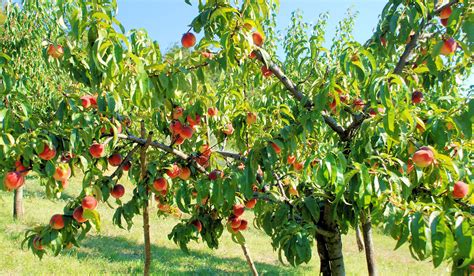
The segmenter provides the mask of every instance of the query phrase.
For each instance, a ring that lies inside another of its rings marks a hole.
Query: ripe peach
[[[252,35],[253,42],[256,46],[261,47],[263,44],[264,40],[262,35],[257,31],[255,31]]]
[[[188,126],[183,126],[180,131],[179,133],[182,138],[186,139],[190,139],[192,136],[194,131],[192,127]]]
[[[203,144],[200,149],[201,154],[208,157],[212,154],[212,150],[210,146],[207,144]]]
[[[387,47],[387,42],[386,38],[382,36],[381,38],[380,36],[380,41],[382,46],[385,47]]]
[[[195,113],[194,119],[189,115],[187,115],[187,121],[192,129],[193,127],[194,129],[194,127],[199,125],[200,123],[201,118],[200,115],[196,114]]]
[[[215,180],[219,178],[224,178],[224,172],[216,169],[209,173],[209,179],[211,180]]]
[[[122,157],[120,153],[113,153],[108,159],[108,161],[111,166],[115,166],[115,167],[119,166],[122,162]]]
[[[55,172],[53,176],[53,178],[57,181],[65,182],[66,181],[70,178],[71,174],[71,169],[68,163],[63,163],[61,164],[60,164],[56,167]]]
[[[64,53],[64,51],[61,45],[59,45],[59,44],[55,46],[54,44],[50,44],[48,47],[47,52],[48,55],[54,58],[58,59],[62,57]]]
[[[257,117],[256,113],[252,112],[248,112],[247,115],[246,119],[246,123],[249,125],[253,124],[257,121]]]
[[[196,158],[196,162],[200,165],[206,168],[207,167],[209,166],[209,156],[203,155],[201,155]]]
[[[450,39],[445,40],[441,48],[440,53],[443,55],[447,56],[455,52],[455,51],[457,47],[457,42],[452,38],[448,38]]]
[[[235,204],[233,207],[233,214],[237,217],[241,216],[244,213],[245,209],[244,205],[240,204]]]
[[[440,20],[442,25],[445,27],[448,25],[448,20],[449,20],[447,17],[446,19],[442,19]]]
[[[173,120],[170,125],[170,129],[171,133],[175,135],[180,133],[182,128],[182,126],[181,122],[177,120]]]
[[[179,175],[181,171],[180,167],[176,164],[173,164],[170,169],[167,170],[166,173],[169,177],[173,179],[179,176]]]
[[[110,193],[112,197],[116,198],[117,199],[121,198],[125,193],[125,189],[123,185],[119,184],[116,184],[113,188]]]
[[[255,198],[253,198],[249,200],[245,203],[246,208],[253,209],[255,206],[257,202],[257,199]]]
[[[52,160],[56,155],[56,151],[54,147],[50,148],[49,145],[45,144],[44,145],[43,151],[39,154],[38,155],[41,159],[46,160]]]
[[[73,212],[73,217],[77,222],[82,223],[87,221],[87,219],[83,217],[83,212],[84,210],[82,206],[79,206],[75,208]]]
[[[129,161],[125,162],[125,163],[122,168],[124,171],[129,171],[129,170],[131,167],[131,163],[132,162]]]
[[[183,167],[181,170],[180,175],[179,173],[179,178],[183,180],[187,180],[189,179],[191,174],[191,170],[187,167]]]
[[[212,107],[208,108],[208,115],[211,117],[217,116],[218,112],[218,109],[215,107]]]
[[[196,42],[196,38],[194,34],[189,32],[188,32],[184,34],[183,35],[181,41],[183,47],[185,48],[189,48],[194,46]]]
[[[167,190],[167,180],[164,178],[159,178],[155,180],[154,179],[153,186],[156,190],[162,192],[160,191]]]
[[[84,197],[81,204],[83,208],[83,209],[87,209],[94,210],[97,206],[98,203],[94,196],[87,196],[85,197]]]
[[[223,130],[223,133],[228,136],[232,135],[234,131],[233,125],[231,123],[227,123],[229,124],[226,124]]]
[[[89,151],[90,153],[93,158],[98,158],[102,157],[102,156],[104,152],[105,146],[96,142],[95,142],[90,146]]]
[[[257,56],[256,52],[254,51],[253,51],[249,54],[249,58],[251,59],[255,59]]]
[[[202,231],[202,223],[198,220],[194,220],[193,222],[192,220],[192,225],[194,225],[195,226],[197,231],[200,232]]]
[[[97,97],[99,96],[95,95],[90,95],[89,98],[91,105],[93,108],[97,108],[98,104],[97,103]]]
[[[276,154],[280,154],[281,153],[281,149],[277,144],[272,142],[271,145],[274,150],[275,150]]]
[[[91,105],[90,96],[83,96],[79,99],[81,100],[81,104],[84,109],[86,109],[90,107],[91,107]]]
[[[211,59],[213,58],[214,54],[211,52],[207,50],[202,52],[201,53],[201,54],[204,58]]]
[[[242,219],[238,229],[242,231],[247,229],[248,225],[248,221],[244,219]]]
[[[421,149],[415,152],[412,158],[414,164],[422,168],[430,166],[433,163],[434,159],[434,155],[432,151],[428,148],[424,148],[426,149]]]
[[[5,175],[4,180],[4,184],[5,188],[9,191],[16,189],[17,189],[23,185],[25,180],[23,175],[21,173],[17,172],[9,172]]]
[[[448,19],[452,13],[452,11],[451,7],[447,7],[443,9],[442,9],[439,14],[440,19]]]
[[[232,228],[239,228],[241,224],[242,220],[238,217],[233,217],[229,219],[229,223],[230,222]]]
[[[293,162],[293,167],[295,170],[296,171],[300,171],[302,170],[304,166],[303,162],[295,162],[294,164]]]
[[[289,155],[287,158],[287,163],[291,165],[292,164],[295,162],[296,158],[294,155]]]
[[[368,111],[370,117],[375,117],[377,115],[377,111],[373,108],[370,108]]]
[[[63,215],[59,214],[56,214],[52,216],[50,220],[50,225],[53,229],[58,230],[64,228],[64,220]]]
[[[452,191],[453,198],[460,199],[465,197],[468,193],[469,189],[469,185],[461,181],[457,181],[456,183],[455,181],[453,192]]]
[[[172,144],[179,145],[180,145],[184,143],[185,139],[184,137],[180,135],[176,135],[173,139],[174,143]]]
[[[422,102],[423,100],[423,93],[420,91],[414,91],[412,94],[412,103],[414,104],[418,104]]]
[[[261,68],[261,71],[264,77],[270,77],[273,73],[267,66],[263,65]]]

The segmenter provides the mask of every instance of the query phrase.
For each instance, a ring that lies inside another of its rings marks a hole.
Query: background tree
[[[46,52],[56,34],[50,27],[53,19],[44,10],[48,10],[48,6],[33,12],[26,9],[21,10],[18,6],[6,5],[0,16],[1,29],[0,38],[0,44],[2,48],[2,64],[8,65],[8,70],[2,79],[3,89],[0,117],[2,122],[2,131],[4,135],[3,151],[0,160],[2,171],[8,171],[14,168],[25,176],[32,165],[31,154],[37,146],[35,139],[40,138],[45,132],[30,133],[36,129],[47,128],[46,122],[51,121],[57,109],[53,104],[61,97],[71,89],[74,89],[67,75],[61,69],[48,67]],[[19,218],[23,215],[23,186],[15,190],[13,213],[14,217]],[[47,196],[54,197],[59,196],[58,190],[50,189]],[[27,153],[24,157],[23,152]]]
[[[56,6],[47,6],[48,13],[56,17],[59,44],[66,46],[62,57],[53,51],[50,55],[60,61],[51,63],[51,68],[64,68],[77,83],[79,88],[55,102],[57,116],[44,128],[36,130],[48,133],[46,144],[58,152],[71,151],[75,155],[58,162],[36,160],[32,168],[47,180],[46,189],[62,189],[52,178],[58,169],[79,168],[84,171],[83,193],[65,206],[64,213],[53,216],[49,226],[38,227],[28,232],[25,242],[40,256],[47,251],[57,254],[65,247],[76,245],[92,227],[100,228],[100,216],[94,209],[98,201],[111,202],[110,195],[117,199],[114,224],[131,227],[133,215],[143,214],[145,229],[145,274],[149,273],[149,240],[147,230],[147,207],[152,194],[156,195],[161,213],[181,214],[181,221],[168,236],[186,251],[189,241],[201,238],[211,249],[216,247],[225,227],[239,244],[246,243],[242,232],[247,226],[240,217],[245,205],[255,211],[255,224],[271,237],[273,246],[292,266],[311,260],[311,249],[316,240],[323,275],[341,275],[345,273],[340,235],[362,223],[370,274],[376,274],[370,230],[372,224],[381,225],[401,244],[408,242],[413,256],[418,259],[432,257],[435,267],[445,260],[453,263],[453,274],[466,271],[473,258],[472,227],[468,189],[471,182],[473,106],[470,93],[457,84],[470,75],[472,40],[469,4],[454,1],[436,7],[429,1],[389,1],[383,11],[376,33],[364,46],[351,38],[352,18],[342,21],[330,50],[323,47],[325,15],[313,28],[311,35],[306,35],[308,26],[295,17],[284,42],[287,57],[283,63],[273,58],[276,44],[271,29],[277,2],[269,1],[236,3],[222,0],[197,4],[199,14],[191,23],[191,30],[205,34],[199,43],[189,31],[181,38],[184,48],[164,55],[143,30],[133,30],[127,37],[116,17],[116,2],[58,1]],[[122,202],[116,191],[125,166],[132,160],[128,178],[137,185],[129,202]],[[112,175],[104,174],[108,163],[119,167]],[[25,3],[24,8],[34,10],[46,7]],[[44,151],[44,146],[28,155],[35,158]],[[133,121],[137,118],[143,119],[140,125]],[[140,162],[135,158],[140,150]]]

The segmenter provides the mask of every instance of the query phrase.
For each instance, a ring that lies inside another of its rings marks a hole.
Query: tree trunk
[[[364,244],[362,240],[363,240],[362,233],[361,235],[360,227],[357,225],[355,229],[356,233],[356,239],[358,247],[359,252],[362,252],[364,249]]]
[[[246,258],[248,264],[253,276],[257,276],[259,275],[254,263],[248,251],[248,249],[245,244],[241,244],[242,249]]]
[[[24,214],[23,197],[23,191],[24,187],[22,186],[20,187],[14,191],[13,211],[13,218],[16,219],[20,219],[22,218]]]
[[[148,208],[149,204],[149,190],[146,186],[146,200],[143,207],[143,218],[144,240],[144,251],[145,256],[144,265],[144,275],[146,276],[150,275],[151,257],[150,227],[149,220],[149,212]],[[146,178],[147,174],[146,153],[147,149],[151,142],[152,132],[150,132],[146,142],[143,146],[140,153],[140,169],[141,167],[140,181],[142,181]],[[144,121],[141,121],[141,135],[144,140],[146,133]]]
[[[146,276],[150,275],[151,256],[151,252],[150,231],[149,219],[148,206],[148,202],[144,203],[146,204],[143,208],[143,218],[144,238],[145,256],[144,271],[144,275]]]
[[[372,237],[372,228],[370,212],[368,209],[365,214],[364,210],[362,213],[361,211],[362,228],[365,247],[365,251],[367,264],[368,272],[370,276],[374,276],[377,275],[376,264],[375,259],[375,255]]]
[[[326,276],[330,276],[331,274],[331,269],[329,261],[329,257],[325,241],[324,236],[320,234],[316,234],[317,245],[318,253],[320,260],[320,275]]]
[[[340,276],[345,275],[345,269],[342,251],[342,244],[341,235],[337,223],[333,218],[332,213],[332,205],[328,202],[326,202],[321,212],[320,220],[318,223],[318,227],[325,232],[317,235],[318,247],[318,251],[321,259],[321,267],[320,272],[324,275]],[[322,255],[325,258],[321,258]]]
[[[329,237],[325,237],[326,245],[329,257],[329,261],[330,265],[331,273],[332,276],[340,276],[345,275],[345,269],[342,251],[342,242],[340,233],[338,231],[333,233],[336,235]]]

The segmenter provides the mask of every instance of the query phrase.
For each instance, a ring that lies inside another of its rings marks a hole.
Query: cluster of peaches
[[[413,153],[412,160],[413,163],[409,163],[407,169],[407,173],[410,173],[413,169],[415,165],[421,168],[425,168],[437,163],[435,157],[433,150],[429,147],[425,146],[418,150]],[[464,198],[468,194],[469,190],[469,185],[461,181],[456,181],[453,186],[452,197],[458,199]]]

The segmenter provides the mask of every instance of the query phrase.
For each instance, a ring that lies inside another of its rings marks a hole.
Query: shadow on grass
[[[187,254],[177,248],[173,249],[159,246],[152,244],[152,265],[151,270],[152,274],[164,272],[174,274],[212,275],[219,274],[250,274],[248,266],[244,259],[236,258],[227,258],[223,256],[218,256],[200,251],[192,250]],[[76,256],[79,259],[86,259],[103,258],[110,262],[128,262],[138,264],[125,273],[139,274],[143,274],[143,244],[138,244],[122,237],[91,236],[82,242],[82,248],[85,250],[77,251]],[[292,272],[292,268],[289,267],[256,262],[256,267],[258,271],[272,274],[287,274]]]

